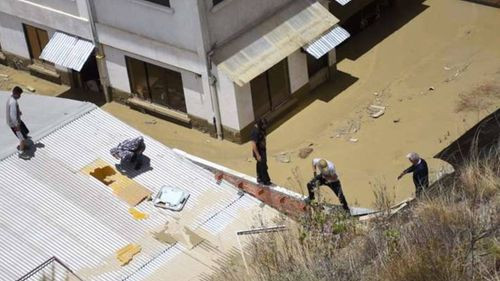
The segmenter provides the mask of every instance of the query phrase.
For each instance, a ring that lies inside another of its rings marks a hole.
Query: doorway
[[[285,58],[265,72],[256,77],[250,82],[254,115],[255,119],[259,118],[269,112],[274,110],[286,101],[290,95],[290,85],[289,80],[287,59]]]

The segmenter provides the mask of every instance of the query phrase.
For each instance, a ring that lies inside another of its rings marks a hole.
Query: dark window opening
[[[289,78],[286,58],[265,72],[256,77],[250,82],[252,97],[252,102],[254,111],[254,115],[256,119],[275,109],[286,101],[290,95]]]
[[[219,5],[218,4],[223,2],[225,0],[213,0],[213,6]]]
[[[328,53],[317,59],[308,53],[307,56],[307,64],[308,74],[309,78],[310,78],[320,71],[322,69],[326,67],[328,67]]]
[[[170,0],[146,0],[146,1],[155,3],[163,6],[170,7]]]
[[[140,98],[172,109],[186,113],[187,112],[181,74],[178,72],[151,64],[135,59],[128,57],[126,57],[127,68],[132,92]]]

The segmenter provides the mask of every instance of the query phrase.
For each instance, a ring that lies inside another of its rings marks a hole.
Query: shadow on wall
[[[271,123],[268,129],[268,133],[269,133],[281,126],[285,122],[290,119],[297,114],[298,114],[316,100],[320,100],[326,103],[331,101],[335,97],[341,93],[355,83],[359,79],[347,73],[337,70],[332,73],[332,79],[322,84],[310,92],[305,94],[305,96],[300,98],[298,102],[285,113],[280,116]]]
[[[354,35],[344,43],[337,48],[337,60],[339,62],[346,58],[352,60],[356,60],[386,38],[398,30],[428,8],[430,6],[422,4],[425,0],[399,0],[394,2],[392,6],[388,7],[381,11],[381,17],[372,25]],[[360,12],[349,19],[358,23],[364,13]],[[352,33],[353,33],[347,26],[346,28]]]

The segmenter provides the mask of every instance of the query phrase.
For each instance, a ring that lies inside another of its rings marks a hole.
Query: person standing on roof
[[[127,162],[135,164],[134,169],[139,170],[142,166],[142,155],[146,147],[142,136],[138,137],[125,140],[118,144],[118,146],[110,150],[111,155],[117,159],[121,160],[121,162]]]
[[[429,184],[428,175],[428,167],[426,161],[420,157],[416,152],[412,152],[407,155],[407,157],[412,164],[413,165],[406,169],[397,177],[398,180],[402,178],[406,174],[413,173],[413,181],[415,185],[416,191],[416,198],[420,197],[423,191],[428,188]]]
[[[264,185],[272,185],[271,180],[268,173],[267,159],[266,148],[266,135],[267,121],[264,119],[259,119],[255,124],[253,129],[251,133],[251,141],[252,151],[253,157],[257,160],[256,164],[257,182]]]
[[[20,141],[19,145],[17,147],[18,151],[23,152],[28,148],[27,142],[29,131],[24,123],[21,119],[22,113],[19,108],[18,100],[23,92],[22,88],[15,86],[12,91],[12,94],[7,101],[6,108],[6,118],[7,124],[11,129],[12,131]]]
[[[347,202],[344,196],[339,178],[334,164],[330,161],[324,159],[316,158],[312,160],[312,165],[314,176],[313,178],[307,185],[309,196],[307,200],[309,202],[315,199],[314,189],[322,185],[326,185],[335,193],[339,200],[342,205],[343,209],[349,212],[349,207]]]

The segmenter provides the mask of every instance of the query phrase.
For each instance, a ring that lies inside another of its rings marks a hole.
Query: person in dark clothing
[[[134,169],[139,170],[142,166],[142,155],[146,147],[144,142],[143,137],[138,137],[136,138],[128,139],[122,142],[116,147],[110,150],[111,155],[118,159],[122,162],[128,162],[134,164]]]
[[[406,169],[398,176],[397,180],[401,179],[404,175],[409,173],[413,173],[413,181],[415,185],[416,191],[416,198],[420,197],[423,191],[428,188],[429,184],[428,175],[428,167],[426,161],[420,157],[417,153],[413,152],[407,155],[407,157],[412,164],[413,165]]]
[[[270,185],[272,184],[268,172],[267,160],[266,147],[266,135],[267,121],[264,119],[259,119],[256,123],[251,133],[251,137],[252,153],[257,162],[256,165],[257,181],[259,184]]]
[[[326,159],[315,158],[312,162],[314,177],[307,185],[309,196],[306,200],[309,202],[315,199],[314,190],[315,189],[322,185],[326,185],[335,193],[339,200],[342,205],[343,209],[349,212],[349,207],[347,202],[343,194],[341,185],[335,166],[332,162],[325,160]],[[316,172],[319,171],[319,173]]]

